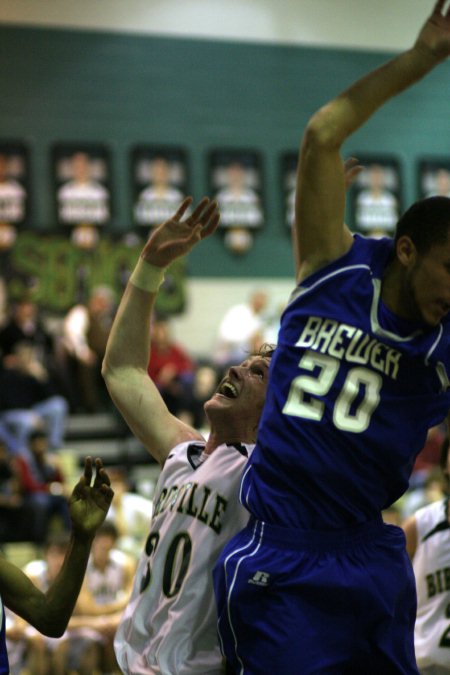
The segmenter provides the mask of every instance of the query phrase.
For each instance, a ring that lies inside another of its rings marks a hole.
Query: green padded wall
[[[52,224],[50,145],[56,141],[92,141],[106,143],[111,149],[113,164],[112,184],[115,208],[113,230],[123,233],[130,225],[131,194],[129,171],[129,152],[134,143],[164,144],[185,147],[190,159],[191,190],[196,198],[207,192],[207,157],[210,149],[220,147],[258,149],[263,160],[267,223],[246,257],[236,258],[225,249],[220,237],[213,238],[194,251],[188,261],[189,274],[200,277],[216,276],[283,277],[293,275],[289,237],[284,224],[280,184],[280,154],[297,148],[303,127],[313,111],[360,75],[389,58],[386,53],[169,38],[111,33],[27,28],[4,25],[0,27],[0,139],[24,139],[31,151],[33,227],[47,230]],[[450,154],[450,63],[445,63],[415,87],[387,105],[349,141],[345,151],[397,155],[404,177],[404,195],[408,203],[416,197],[416,162],[421,156]]]

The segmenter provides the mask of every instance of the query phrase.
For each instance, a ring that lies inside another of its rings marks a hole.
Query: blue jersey
[[[3,604],[0,597],[0,675],[5,675],[10,672],[9,668],[9,664],[6,645],[6,633],[5,616],[5,612]]]
[[[324,530],[352,526],[372,519],[401,496],[406,489],[415,458],[424,445],[428,429],[444,419],[450,407],[450,325],[448,316],[437,328],[403,320],[391,313],[381,300],[381,279],[393,252],[393,241],[387,238],[376,240],[355,235],[353,246],[345,255],[308,277],[296,289],[282,317],[278,345],[270,366],[270,379],[256,446],[245,470],[241,490],[241,501],[257,519],[285,527]]]

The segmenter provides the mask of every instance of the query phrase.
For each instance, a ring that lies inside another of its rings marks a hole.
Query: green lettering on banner
[[[62,314],[79,301],[87,299],[91,289],[100,285],[109,285],[115,292],[119,300],[127,280],[138,259],[143,243],[139,242],[129,245],[122,241],[103,235],[94,250],[84,250],[77,247],[67,238],[61,235],[27,231],[19,233],[13,247],[8,251],[3,251],[1,255],[2,264],[1,275],[5,281],[9,299],[14,300],[28,292],[43,310],[57,314]],[[168,315],[180,314],[185,308],[185,261],[179,260],[173,263],[166,272],[166,279],[159,293],[156,307],[159,312]]]

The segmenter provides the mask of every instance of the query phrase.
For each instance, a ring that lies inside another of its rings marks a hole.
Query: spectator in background
[[[56,455],[48,454],[48,438],[44,431],[36,431],[31,434],[29,441],[29,456],[19,455],[15,458],[15,462],[25,503],[29,506],[33,524],[33,540],[42,545],[48,534],[52,519],[56,517],[59,521],[59,527],[66,530],[70,529],[70,523],[67,494],[65,488],[65,480]]]
[[[14,302],[11,307],[9,313],[9,317],[0,331],[0,349],[3,356],[11,354],[18,343],[30,343],[35,349],[36,356],[42,364],[48,368],[49,362],[53,362],[54,352],[53,338],[43,325],[39,315],[39,306],[29,298],[25,297]]]
[[[45,369],[57,393],[65,396],[67,388],[67,373],[62,369],[58,354],[57,340],[47,328],[42,320],[38,304],[29,297],[25,296],[12,303],[8,310],[7,318],[0,332],[0,352],[3,357],[13,353],[15,346],[20,343],[26,343],[33,347],[35,357]]]
[[[95,459],[95,476],[92,486],[93,472],[93,462],[91,457],[86,457],[83,474],[72,492],[70,499],[71,535],[70,544],[63,564],[58,575],[46,592],[42,592],[21,569],[4,558],[0,558],[0,591],[2,608],[8,609],[27,621],[43,634],[56,637],[62,635],[72,614],[84,577],[93,538],[97,530],[104,520],[113,496],[108,475],[104,470],[100,458]],[[2,673],[9,673],[9,668],[3,619],[0,634],[0,669]]]
[[[185,402],[192,383],[195,364],[185,349],[172,338],[168,319],[154,316],[151,325],[151,342],[152,346],[148,368],[148,374],[159,389],[161,396],[172,414],[177,415],[179,411],[185,409]]]
[[[108,467],[108,473],[113,484],[115,493],[114,502],[108,514],[107,522],[112,522],[117,529],[118,536],[114,546],[133,556],[137,559],[141,553],[144,541],[148,533],[153,509],[153,501],[132,490],[126,469],[119,466]]]
[[[81,659],[86,651],[95,662],[102,673],[120,673],[115,657],[113,647],[114,636],[123,611],[127,604],[131,593],[136,565],[135,559],[116,548],[119,532],[112,522],[105,522],[99,529],[93,542],[84,582],[72,618],[69,623],[67,635],[68,641],[67,648],[68,665],[77,666],[73,661]],[[86,670],[86,675],[90,674],[93,670]],[[96,655],[92,654],[93,647]]]
[[[101,365],[116,307],[114,293],[109,286],[98,286],[93,289],[87,303],[74,306],[66,315],[63,326],[63,347],[68,362],[68,368],[73,371],[76,388],[72,390],[70,398],[71,408],[75,411],[80,410],[92,413],[100,411],[104,405],[107,397],[101,375]]]
[[[58,646],[63,638],[52,638],[44,636],[24,620],[7,611],[6,616],[6,630],[7,646],[10,663],[11,675],[20,675],[27,672],[34,675],[66,675],[65,663],[61,664],[61,659],[58,652]],[[46,592],[57,577],[62,565],[70,543],[70,534],[66,532],[50,533],[44,544],[43,557],[29,562],[24,566],[23,571],[41,592]]]
[[[26,666],[33,675],[64,675],[69,672],[75,672],[79,675],[87,675],[118,672],[112,649],[112,641],[120,615],[129,595],[135,567],[134,559],[115,549],[118,532],[110,522],[105,522],[99,529],[93,542],[84,580],[76,606],[65,633],[61,638],[48,638],[41,635],[25,622],[10,624],[10,630],[14,627],[15,642],[22,640],[22,666]],[[65,533],[51,534],[46,541],[43,558],[31,561],[23,570],[41,591],[46,592],[59,573],[69,546],[69,536]],[[14,652],[19,646],[11,644],[9,648]]]
[[[9,453],[6,444],[0,440],[0,542],[27,541],[31,538],[32,530],[30,526],[32,512],[29,512],[24,500],[20,476],[17,465]]]
[[[243,360],[264,341],[262,337],[265,323],[265,312],[268,302],[268,295],[264,290],[258,289],[251,294],[248,302],[232,306],[225,314],[219,326],[215,359],[217,366],[225,370],[229,365]]]
[[[417,613],[414,636],[415,650],[418,668],[423,675],[442,675],[450,672],[450,659],[449,655],[450,639],[449,621],[450,589],[449,581],[450,557],[449,477],[450,465],[448,440],[441,447],[440,467],[443,480],[441,498],[424,506],[406,520],[403,525],[406,538],[408,553],[412,561],[417,591]]]
[[[0,436],[7,444],[10,451],[15,453],[26,451],[27,443],[31,433],[35,430],[43,428],[48,433],[50,449],[55,450],[61,448],[63,444],[66,420],[68,412],[68,404],[65,398],[57,393],[54,384],[50,379],[47,371],[35,355],[34,348],[29,344],[21,342],[16,344],[12,353],[3,358],[0,368]]]

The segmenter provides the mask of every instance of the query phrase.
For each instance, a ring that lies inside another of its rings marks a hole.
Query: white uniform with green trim
[[[156,488],[153,517],[145,548],[139,562],[132,595],[117,631],[114,646],[119,665],[124,673],[132,675],[160,673],[164,675],[215,675],[223,672],[216,625],[217,621],[212,582],[212,568],[225,543],[247,523],[248,513],[239,502],[238,495],[242,472],[253,445],[219,445],[211,455],[203,455],[204,443],[181,443],[171,451],[161,472]]]
[[[417,526],[417,547],[413,561],[413,565],[416,578],[418,607],[415,628],[415,648],[417,662],[419,669],[431,666],[440,666],[450,673],[450,528],[448,520],[448,500],[444,499],[422,508],[415,514]]]

